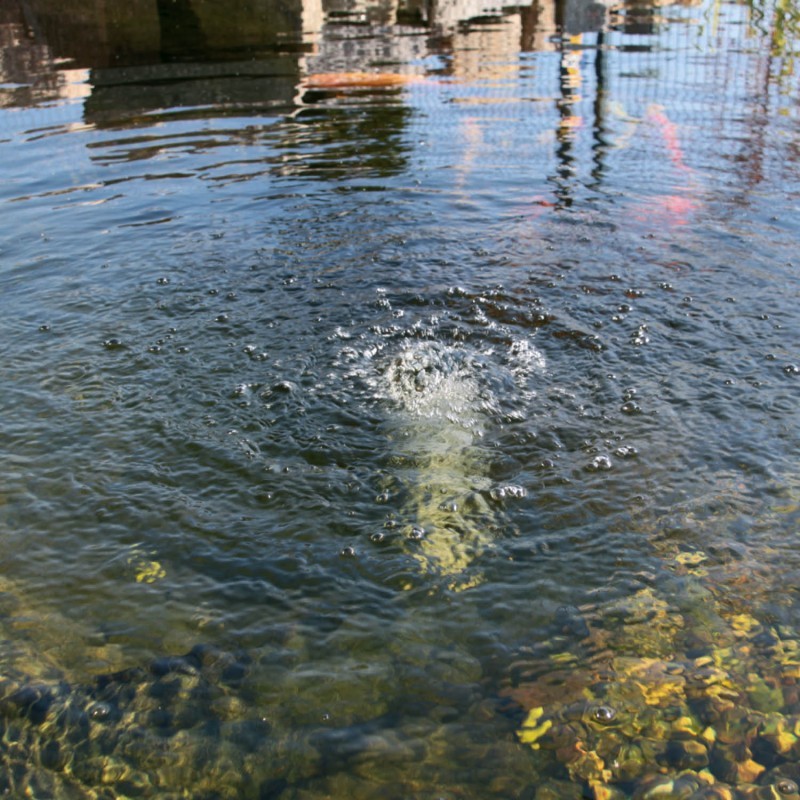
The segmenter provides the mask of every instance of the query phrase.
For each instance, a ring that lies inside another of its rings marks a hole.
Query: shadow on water
[[[208,42],[199,18],[193,8],[190,0],[157,0],[157,8],[160,37],[160,54],[163,61],[169,61],[202,57],[208,53]]]

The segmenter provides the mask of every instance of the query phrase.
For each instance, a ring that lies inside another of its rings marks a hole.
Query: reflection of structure
[[[443,73],[457,78],[467,80],[502,78],[516,70],[519,53],[531,51],[552,51],[558,48],[557,34],[562,31],[571,34],[601,30],[607,22],[608,6],[599,0],[533,0],[530,4],[504,6],[502,12],[489,0],[408,0],[400,4],[391,1],[375,5],[361,0],[348,3],[329,0],[327,19],[313,55],[306,59],[305,68],[312,73],[367,71],[379,64],[392,64],[392,70],[413,71],[413,62],[421,60],[432,49],[448,58]]]
[[[1,20],[0,80],[21,84],[14,91],[5,87],[6,102],[27,105],[76,92],[75,81],[62,69],[66,65],[91,69],[90,82],[76,90],[90,94],[85,105],[85,119],[99,124],[156,109],[232,106],[267,106],[292,103],[297,76],[297,42],[301,40],[303,24],[313,24],[314,0],[303,3],[282,2],[263,15],[260,3],[222,4],[205,0],[130,0],[124,4],[98,0],[27,0]]]
[[[108,0],[27,0],[12,12],[7,11],[0,19],[6,34],[2,49],[5,60],[13,50],[8,39],[15,39],[26,54],[46,50],[47,54],[39,59],[40,64],[50,64],[51,72],[55,71],[53,60],[95,70],[119,69],[179,62],[243,62],[260,59],[281,52],[284,45],[290,50],[296,50],[304,24],[314,24],[314,8],[320,6],[315,0],[273,3],[266,10],[263,3],[223,4],[206,0],[129,0],[125,3],[115,3]]]
[[[244,0],[236,5],[204,0],[12,0],[0,6],[0,106],[30,106],[61,98],[83,98],[84,120],[94,124],[128,125],[161,110],[178,110],[186,117],[275,114],[291,110],[298,125],[319,135],[351,165],[365,152],[389,169],[401,168],[408,144],[401,135],[425,98],[427,87],[402,88],[409,75],[435,86],[429,95],[451,132],[460,125],[465,154],[458,179],[467,193],[471,171],[508,163],[509,148],[529,147],[537,176],[547,176],[558,206],[569,207],[583,187],[597,193],[607,182],[612,157],[616,166],[648,157],[660,138],[635,135],[652,104],[662,105],[677,129],[709,129],[698,102],[690,112],[674,98],[660,96],[661,86],[675,86],[673,70],[683,70],[683,86],[718,86],[753,117],[748,136],[727,136],[731,159],[746,160],[751,182],[760,180],[763,120],[770,109],[742,101],[747,92],[772,103],[789,75],[797,14],[782,0],[750,0],[751,6],[733,4],[726,13],[742,17],[733,35],[761,36],[764,56],[748,74],[746,89],[728,77],[742,66],[734,61],[754,48],[738,39],[725,48],[730,60],[715,59],[713,75],[700,61],[680,65],[661,47],[675,29],[685,35],[686,8],[702,0],[671,3],[641,0],[533,0],[529,4],[501,6],[484,0]],[[355,78],[347,89],[358,102],[342,102],[335,86],[303,80],[311,73],[369,73],[390,72],[398,79],[394,88]],[[709,137],[696,137],[691,156],[708,146]],[[450,102],[452,114],[442,112],[442,98]],[[346,148],[349,139],[368,146]],[[698,38],[713,35],[698,27]]]
[[[0,15],[0,71],[6,83],[17,84],[14,94],[5,86],[5,102],[26,104],[63,95],[71,81],[65,80],[62,66],[92,69],[91,119],[98,122],[120,102],[113,87],[124,87],[128,99],[138,94],[136,111],[179,106],[199,106],[219,103],[292,102],[291,82],[296,80],[299,68],[319,72],[371,70],[378,64],[395,63],[398,70],[414,70],[410,63],[424,59],[433,43],[437,51],[453,54],[445,70],[464,79],[500,77],[519,51],[552,48],[557,2],[542,0],[496,13],[486,0],[378,0],[368,3],[343,0],[323,0],[253,1],[231,5],[205,0],[130,0],[123,4],[100,0],[25,0]],[[597,5],[596,0],[565,0],[571,27]],[[248,94],[241,75],[253,78]],[[302,57],[313,43],[314,51],[305,64]]]
[[[83,83],[86,75],[86,70],[55,70],[53,56],[50,48],[37,34],[32,20],[19,9],[10,9],[0,6],[0,106],[27,106],[55,98],[72,98],[85,96],[86,88]]]
[[[600,31],[606,26],[609,9],[612,5],[611,2],[604,3],[593,0],[566,0],[567,2],[559,3],[560,9],[559,25],[562,32],[571,35]]]
[[[282,39],[295,39],[301,32],[303,5],[301,0],[264,3],[253,0],[237,3],[221,3],[214,0],[127,0],[123,3],[106,0],[24,0],[37,30],[59,57],[72,59],[78,66],[100,68],[160,63],[176,59],[237,61],[256,57],[277,50]]]

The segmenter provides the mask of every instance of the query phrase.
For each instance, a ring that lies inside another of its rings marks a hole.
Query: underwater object
[[[384,369],[386,396],[393,408],[386,427],[390,445],[388,492],[400,497],[399,516],[415,557],[425,571],[459,579],[450,584],[455,588],[465,588],[480,579],[463,575],[474,559],[487,549],[505,522],[498,512],[504,501],[525,496],[523,487],[495,485],[490,476],[491,456],[483,441],[485,432],[500,412],[499,390],[514,388],[514,378],[493,352],[483,353],[459,344],[415,340],[407,342],[388,361]]]

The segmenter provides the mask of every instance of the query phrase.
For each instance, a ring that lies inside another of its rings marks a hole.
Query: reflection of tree
[[[748,77],[752,100],[749,105],[750,112],[744,120],[748,128],[748,135],[745,139],[742,153],[737,158],[740,173],[744,179],[741,201],[746,203],[748,195],[764,178],[764,166],[768,149],[769,120],[773,113],[771,106],[774,97],[771,87],[776,81],[779,87],[794,72],[794,51],[800,37],[800,9],[793,0],[749,0],[751,23],[766,45],[758,56],[754,55]]]
[[[785,76],[791,74],[794,69],[794,52],[795,46],[800,36],[800,6],[793,0],[749,0],[753,22],[770,41],[770,52],[773,57],[782,59],[780,75]]]
[[[355,102],[339,106],[311,105],[295,116],[295,123],[283,141],[284,157],[283,173],[331,179],[380,176],[385,177],[399,173],[406,168],[410,148],[403,135],[412,112],[405,104],[396,101],[396,93],[381,91],[358,97],[369,97],[369,104]],[[325,99],[322,93],[308,93],[306,103]],[[295,159],[291,154],[295,147],[299,156]]]

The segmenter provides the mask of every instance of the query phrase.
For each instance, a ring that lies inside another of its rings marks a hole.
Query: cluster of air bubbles
[[[623,402],[621,406],[621,411],[626,414],[633,415],[641,412],[641,408],[636,400],[637,394],[636,390],[633,388],[627,388],[623,394]]]
[[[509,346],[508,354],[511,365],[511,370],[519,379],[527,379],[531,374],[543,372],[546,365],[543,353],[539,350],[527,339],[514,339]]]
[[[601,724],[610,724],[614,722],[617,716],[617,712],[613,707],[606,705],[600,705],[593,708],[591,715],[593,720]]]
[[[586,467],[587,471],[592,472],[602,472],[611,470],[613,466],[612,462],[609,456],[605,455],[596,455]]]
[[[530,376],[544,371],[544,356],[526,339],[515,339],[503,347],[495,343],[481,348],[461,342],[447,342],[424,338],[405,340],[393,354],[380,352],[384,356],[382,373],[378,373],[379,380],[374,383],[378,397],[382,395],[406,412],[419,417],[447,420],[477,431],[481,424],[474,416],[490,417],[499,414],[504,407],[512,409],[531,397],[527,387]]]
[[[632,307],[628,304],[620,304],[617,308],[616,314],[613,314],[611,318],[613,322],[621,322],[625,320],[625,315],[631,311]]]
[[[254,392],[259,388],[259,385],[255,383],[239,383],[234,389],[232,393],[233,397],[239,400],[241,405],[249,405],[249,400]]]
[[[524,498],[528,492],[524,487],[517,485],[502,485],[504,486],[493,487],[490,491],[490,498],[496,502],[502,502],[506,500],[518,500]]]
[[[635,346],[641,346],[649,343],[650,339],[647,333],[649,327],[645,324],[640,324],[631,336],[631,343]]]
[[[420,526],[413,526],[408,534],[408,539],[411,541],[420,541],[424,539],[426,535],[426,532],[424,528]]]
[[[386,290],[382,288],[378,288],[376,293],[378,295],[375,301],[375,307],[380,309],[391,310],[392,306],[390,301],[386,296]]]
[[[438,418],[456,421],[460,418],[466,420],[476,407],[481,394],[480,373],[484,367],[474,352],[433,341],[407,343],[391,360],[386,371],[386,390],[390,399],[405,411],[420,417]]]
[[[114,707],[109,703],[102,701],[97,701],[90,706],[88,710],[91,719],[97,721],[104,722],[110,719],[114,713]]]
[[[259,362],[267,361],[269,357],[268,353],[259,351],[254,345],[246,345],[243,349],[243,351],[251,360]]]

